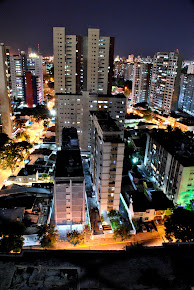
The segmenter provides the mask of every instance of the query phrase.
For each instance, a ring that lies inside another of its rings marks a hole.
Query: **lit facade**
[[[75,128],[64,128],[63,135],[63,149],[57,152],[57,156],[55,173],[54,182],[54,194],[55,216],[55,222],[57,226],[69,226],[69,230],[77,226],[82,230],[85,220],[85,183],[80,152],[79,147],[79,143],[77,133]]]
[[[185,112],[193,116],[194,116],[194,74],[182,74],[181,77],[180,87],[179,104],[179,108]]]
[[[70,93],[74,94],[82,92],[80,90],[88,91],[92,93],[97,93],[106,94],[111,92],[112,81],[114,46],[114,38],[110,37],[100,37],[100,29],[88,29],[88,36],[66,35],[64,27],[53,27],[53,44],[54,56],[55,78],[55,93]]]
[[[11,105],[10,98],[8,92],[8,81],[6,73],[8,68],[7,69],[6,60],[6,52],[4,44],[0,44],[0,132],[6,133],[9,137],[10,138],[12,138],[12,133],[13,129],[12,118]]]
[[[158,185],[171,200],[175,203],[183,205],[187,203],[194,198],[194,144],[193,140],[184,136],[180,136],[174,135],[177,133],[158,132],[158,133],[147,134],[147,141],[144,162],[146,168],[154,178]]]
[[[56,94],[56,108],[57,112],[56,121],[56,141],[59,146],[61,146],[62,136],[62,131],[63,127],[75,127],[78,133],[81,151],[90,151],[91,141],[91,132],[90,111],[100,110],[109,112],[111,117],[115,120],[121,131],[124,135],[124,124],[126,109],[126,98],[122,95],[103,95],[89,94],[89,92],[83,91],[82,94]]]
[[[131,101],[132,105],[133,105],[140,102],[147,102],[149,93],[150,82],[151,74],[151,69],[152,65],[147,63],[134,63],[133,75],[132,94]]]
[[[159,52],[154,55],[151,83],[149,99],[149,104],[153,109],[157,109],[166,112],[164,113],[169,113],[176,110],[178,106],[179,87],[181,68],[182,60],[182,56],[176,52]]]
[[[122,133],[114,121],[107,112],[92,112],[92,128],[91,132],[92,136],[91,141],[91,171],[93,182],[93,186],[96,194],[99,207],[100,211],[109,211],[113,209],[118,211],[119,207],[121,186],[122,176],[123,162],[124,152],[124,143],[122,140]]]

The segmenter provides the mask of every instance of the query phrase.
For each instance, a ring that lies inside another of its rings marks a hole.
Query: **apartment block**
[[[55,78],[55,93],[69,93],[74,94],[79,93],[83,90],[93,93],[99,93],[104,94],[111,93],[112,84],[113,68],[114,42],[114,38],[110,37],[104,37],[100,36],[100,29],[88,29],[88,36],[66,35],[65,27],[53,27],[53,44],[54,56]]]
[[[147,102],[148,100],[149,91],[150,85],[151,73],[152,65],[147,63],[134,63],[132,89],[132,94],[131,101],[132,105],[133,105],[140,102]]]
[[[180,87],[179,104],[179,109],[180,109],[184,112],[194,117],[194,74],[182,74],[181,77]]]
[[[110,115],[116,122],[123,134],[124,134],[124,124],[126,109],[126,99],[124,95],[101,95],[91,94],[88,92],[84,91],[80,94],[56,94],[56,107],[57,111],[56,124],[56,141],[59,146],[61,146],[62,138],[62,131],[63,127],[75,127],[78,133],[81,151],[90,151],[91,141],[91,126],[90,111],[102,110],[110,113]]]
[[[124,143],[122,137],[122,133],[119,129],[115,122],[110,116],[107,112],[97,111],[92,113],[92,127],[91,134],[92,132],[91,147],[91,171],[93,182],[93,186],[96,194],[100,212],[101,211],[109,211],[113,209],[118,210],[119,208],[121,186],[122,176],[123,162],[124,152]]]
[[[54,193],[55,215],[55,222],[58,227],[62,226],[66,226],[69,230],[76,228],[82,230],[85,220],[85,184],[81,157],[80,153],[79,146],[78,136],[75,128],[64,128],[63,133],[63,146],[62,150],[57,152],[57,156],[55,172],[54,183]]]
[[[182,61],[182,56],[177,52],[157,52],[154,56],[152,72],[151,84],[149,98],[149,106],[156,110],[162,111],[168,114],[172,111],[176,111],[178,107],[179,86]]]
[[[12,124],[12,119],[11,102],[9,93],[8,88],[9,84],[8,83],[7,74],[8,70],[6,58],[6,52],[4,44],[0,44],[0,132],[6,133],[9,137],[10,138],[12,138],[13,125]]]
[[[158,132],[152,132],[147,135],[147,141],[144,162],[146,168],[151,174],[158,185],[171,200],[175,203],[183,205],[189,203],[190,200],[194,198],[194,141],[183,134],[179,132],[174,131],[170,133],[163,131],[159,130]]]

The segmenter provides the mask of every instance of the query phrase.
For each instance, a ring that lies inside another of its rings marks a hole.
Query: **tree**
[[[115,210],[110,210],[108,213],[108,217],[111,218],[118,218],[120,215],[119,211]]]
[[[25,239],[21,236],[17,236],[11,235],[9,236],[5,236],[1,239],[0,244],[0,251],[3,252],[8,252],[12,251],[16,252],[20,252],[23,246],[24,240]]]
[[[57,230],[56,230],[54,225],[48,224],[50,225],[45,224],[39,227],[38,228],[38,234],[37,232],[38,238],[42,247],[45,248],[49,247],[53,247],[57,241],[59,237],[59,234]]]
[[[10,168],[12,172],[15,170],[18,161],[19,162],[20,162],[24,160],[25,154],[27,154],[29,153],[29,149],[32,148],[32,145],[26,141],[18,142],[14,142],[12,139],[11,142],[7,144],[7,146],[3,149],[5,150],[0,151],[0,166],[4,169]]]
[[[120,239],[121,237],[122,241],[131,237],[129,226],[125,224],[121,224],[120,226],[114,229],[114,233],[113,236],[115,239],[119,237]]]
[[[23,130],[22,130],[16,134],[16,139],[23,141],[25,141],[29,142],[30,140],[30,136]]]
[[[24,238],[21,236],[23,235],[25,231],[25,227],[23,223],[16,221],[8,223],[5,222],[0,225],[0,233],[2,237],[2,238],[0,241],[0,251],[5,252],[15,251],[17,252],[21,250],[23,246]]]
[[[85,243],[84,242],[84,237],[83,233],[78,232],[77,230],[74,230],[68,233],[67,234],[67,240],[72,244],[75,246],[81,244]]]
[[[37,122],[41,121],[39,120],[44,120],[49,118],[50,116],[49,110],[48,110],[46,106],[42,105],[37,105],[34,109],[32,113],[32,114]]]
[[[173,210],[173,211],[172,215],[168,217],[164,224],[165,226],[165,236],[170,242],[174,239],[178,242],[189,242],[194,241],[194,211],[187,210],[183,208],[179,207],[178,207]]]
[[[152,120],[152,116],[148,114],[146,114],[145,116],[144,114],[144,119],[147,121],[151,121]]]
[[[4,146],[9,142],[9,138],[7,134],[3,133],[0,133],[0,150],[3,150]]]
[[[191,199],[189,203],[186,205],[185,209],[192,211],[194,211],[194,199]]]

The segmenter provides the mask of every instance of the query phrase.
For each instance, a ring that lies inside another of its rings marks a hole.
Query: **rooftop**
[[[116,123],[115,122],[110,116],[108,112],[102,111],[95,111],[90,113],[93,115],[95,115],[102,130],[102,131],[107,132],[120,132],[120,130]]]
[[[17,220],[20,221],[22,220],[25,210],[25,207],[20,207],[12,209],[0,208],[0,223],[8,222],[12,222]]]
[[[165,194],[161,191],[152,191],[150,197],[143,192],[139,192],[135,191],[134,192],[126,193],[132,198],[133,204],[133,208],[134,212],[144,212],[149,209],[161,210],[165,210],[173,207],[173,202],[168,199]]]
[[[70,150],[66,150],[58,151],[57,154],[56,166],[55,173],[55,178],[58,177],[84,177],[81,158],[80,151],[79,149],[75,150],[74,148],[74,150],[68,149]]]
[[[25,168],[23,168],[19,171],[18,176],[26,176],[36,174],[38,170],[36,166],[32,165],[26,165]]]
[[[79,150],[79,142],[78,138],[77,129],[73,127],[69,128],[64,127],[62,131],[62,150],[66,150],[69,149],[73,150],[74,149]]]

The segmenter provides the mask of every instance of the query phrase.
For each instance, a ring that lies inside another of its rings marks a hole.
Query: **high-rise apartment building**
[[[121,131],[124,135],[124,124],[126,109],[126,97],[123,95],[105,95],[89,94],[89,92],[83,91],[82,94],[56,94],[56,108],[57,112],[56,121],[56,141],[59,146],[61,146],[62,138],[62,133],[63,127],[75,127],[78,133],[81,151],[90,151],[91,141],[91,132],[90,111],[102,110],[109,112],[110,116],[115,120]]]
[[[150,81],[151,75],[151,71],[152,65],[147,63],[134,63],[133,76],[132,91],[132,95],[131,102],[133,105],[140,102],[147,102],[149,93]]]
[[[55,173],[54,182],[54,193],[55,215],[55,222],[58,227],[65,226],[69,230],[76,229],[82,231],[85,220],[85,183],[80,152],[79,147],[79,143],[77,133],[75,128],[64,128],[63,133],[63,145],[62,150],[57,152],[57,156]]]
[[[88,36],[66,35],[64,27],[53,27],[53,42],[54,58],[55,80],[55,93],[70,93],[74,94],[79,93],[83,90],[91,92],[104,94],[111,93],[112,82],[113,66],[114,44],[114,38],[110,37],[104,37],[100,36],[100,29],[88,29]]]
[[[179,104],[179,109],[183,110],[182,111],[187,113],[191,115],[192,116],[194,116],[194,74],[182,74],[181,77],[180,87]]]
[[[43,84],[43,73],[42,60],[42,56],[38,54],[34,53],[33,53],[29,55],[27,59],[27,71],[30,72],[31,72],[32,76],[36,77],[36,81],[37,95],[38,102],[39,104],[43,102],[44,95]]]
[[[26,70],[26,65],[22,63],[25,57],[25,54],[21,54],[19,55],[11,55],[10,58],[10,66],[11,80],[12,90],[12,94],[14,101],[24,102],[25,90],[25,85],[24,74]]]
[[[194,143],[192,139],[180,133],[175,131],[170,133],[162,131],[150,133],[147,136],[147,141],[144,162],[146,168],[154,178],[158,186],[162,189],[169,199],[172,199],[175,204],[179,204],[183,205],[189,203],[190,200],[194,198]]]
[[[91,172],[93,180],[93,184],[99,206],[99,210],[102,211],[118,210],[119,208],[120,197],[122,176],[123,163],[124,151],[124,143],[122,139],[122,133],[119,129],[114,120],[110,117],[108,113],[100,111],[92,113],[92,128],[91,132],[92,136],[91,153]]]
[[[12,137],[12,129],[13,131],[12,124],[12,115],[10,99],[8,90],[8,86],[9,86],[7,77],[8,69],[7,65],[6,52],[4,44],[0,44],[0,132],[6,133],[11,139]]]
[[[155,54],[153,62],[152,74],[150,91],[149,100],[149,104],[153,109],[157,109],[162,111],[166,113],[169,113],[176,110],[178,106],[179,87],[181,68],[182,60],[182,56],[176,52],[159,52]]]
[[[43,77],[42,60],[42,56],[34,53],[30,54],[27,58],[25,53],[21,52],[19,55],[14,55],[10,56],[10,69],[11,75],[12,95],[14,100],[22,103],[25,104],[27,99],[29,100],[29,99],[26,95],[26,90],[28,91],[29,86],[33,86],[34,88],[34,94],[36,94],[37,94],[38,103],[42,103],[44,94],[43,87]],[[34,80],[36,79],[36,90],[37,92],[35,93],[35,90],[34,83],[30,85],[29,82],[29,73],[31,73],[33,81]],[[28,79],[26,79],[26,74],[27,72]],[[35,102],[31,105],[36,104]],[[27,105],[29,105],[28,101]],[[28,86],[28,88],[25,87]]]

